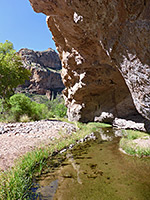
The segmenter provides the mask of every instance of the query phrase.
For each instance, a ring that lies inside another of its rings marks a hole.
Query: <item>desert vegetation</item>
[[[59,97],[53,101],[49,101],[43,97],[39,95],[25,94],[20,94],[22,93],[15,94],[15,90],[17,86],[22,84],[32,76],[30,71],[23,67],[21,58],[16,52],[13,47],[12,43],[8,41],[4,43],[0,43],[0,114],[0,121],[5,122],[14,122],[19,121],[23,122],[39,120],[48,118],[57,117],[62,117],[66,116],[66,108],[64,105],[63,97]]]
[[[120,148],[125,152],[130,155],[139,156],[139,157],[148,156],[150,155],[150,138],[149,134],[143,132],[131,130],[123,130],[123,136],[120,141]]]
[[[51,143],[47,146],[43,146],[25,154],[22,158],[18,160],[13,168],[7,171],[3,172],[0,173],[0,199],[5,200],[5,199],[9,200],[16,199],[30,199],[28,195],[29,195],[29,191],[32,186],[32,181],[34,176],[40,176],[43,170],[43,169],[48,168],[47,161],[52,158],[53,155],[55,155],[65,148],[71,144],[75,144],[75,143],[89,134],[99,129],[97,128],[104,127],[110,127],[110,125],[108,125],[97,123],[87,123],[89,124],[76,123],[77,128],[77,132],[72,133],[71,135],[66,137],[66,135],[61,132],[62,137],[58,140],[51,141]]]
[[[51,101],[47,99],[44,103],[38,103],[35,101],[34,101],[24,94],[18,93],[13,95],[7,100],[8,101],[4,104],[1,99],[0,103],[0,107],[1,111],[0,121],[5,122],[22,122],[33,121],[37,120],[53,118],[62,117],[66,117],[66,114],[67,108],[65,107],[63,98],[60,96],[59,96],[55,99]]]
[[[29,70],[25,69],[22,65],[22,61],[20,57],[17,54],[13,47],[13,45],[11,42],[7,41],[4,43],[0,43],[0,97],[2,104],[2,105],[7,102],[7,101],[14,93],[17,86],[24,83],[25,81],[29,79],[31,74]]]

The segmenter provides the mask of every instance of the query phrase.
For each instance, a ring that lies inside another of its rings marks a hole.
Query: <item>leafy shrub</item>
[[[25,115],[32,119],[33,120],[39,120],[47,117],[48,111],[48,110],[47,106],[43,104],[39,104],[30,100],[31,99],[23,94],[18,94],[20,93],[16,94],[11,97],[9,103],[10,101],[11,108],[11,112],[14,117],[16,121],[19,121],[20,117],[24,115]]]
[[[44,104],[39,104],[35,102],[32,102],[32,116],[33,120],[38,120],[47,118],[48,113],[48,109],[46,105]]]
[[[55,115],[55,116],[60,117],[65,117],[67,112],[67,109],[64,104],[57,104],[54,109],[53,111]]]
[[[3,110],[7,111],[6,112],[0,115],[0,121],[12,122],[19,121],[23,122],[27,122],[31,120],[36,121],[34,120],[39,120],[48,118],[61,117],[61,118],[66,116],[67,108],[65,107],[63,98],[60,96],[59,96],[55,99],[51,101],[46,101],[45,104],[41,103],[36,103],[38,102],[33,101],[27,96],[26,95],[21,93],[17,93],[10,97],[9,102],[5,107],[5,109],[4,109],[4,105],[0,102],[0,112],[2,112],[1,110]]]
[[[1,98],[0,101],[0,113],[3,113],[8,111],[10,107],[10,106],[8,101],[3,101]]]
[[[61,101],[58,96],[56,99],[52,100],[50,100],[45,103],[49,110],[52,110],[50,111],[54,110],[56,105],[62,102]]]
[[[55,118],[55,115],[53,111],[52,113],[51,109],[48,113],[47,118]]]
[[[62,95],[59,95],[56,97],[57,98],[51,101],[48,101],[46,104],[48,108],[49,109],[51,114],[55,117],[65,117],[67,112],[67,109],[65,105],[64,104],[64,98],[63,100]]]
[[[18,94],[20,93],[16,94],[10,97],[9,104],[10,102],[11,108],[10,110],[12,114],[16,120],[17,121],[19,121],[20,116],[24,115],[25,114],[29,116],[30,118],[32,115],[32,101],[27,97],[23,94]]]

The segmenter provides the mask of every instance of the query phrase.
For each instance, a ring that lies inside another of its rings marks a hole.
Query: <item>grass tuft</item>
[[[20,117],[19,121],[22,122],[30,122],[31,121],[30,117],[26,114],[25,114],[21,116]]]
[[[70,145],[71,144],[76,143],[76,141],[97,130],[102,127],[110,127],[110,125],[106,125],[98,123],[91,123],[87,124],[75,123],[78,128],[77,132],[73,133],[72,134],[68,136],[62,135],[61,139],[57,140],[51,141],[49,145],[39,148],[27,153],[22,157],[18,160],[16,161],[15,166],[11,169],[7,171],[3,172],[0,172],[0,200],[13,200],[24,199],[28,199],[28,192],[32,185],[32,181],[34,176],[36,175],[40,175],[47,164],[47,160],[51,158],[54,152],[57,152]]]
[[[148,146],[142,146],[137,142],[143,140],[143,142],[145,141],[146,143],[146,140],[150,138],[149,134],[143,132],[131,130],[123,130],[123,138],[121,138],[119,145],[121,149],[125,151],[127,154],[141,157],[144,156],[150,156],[150,145]],[[139,139],[138,141],[136,140]]]

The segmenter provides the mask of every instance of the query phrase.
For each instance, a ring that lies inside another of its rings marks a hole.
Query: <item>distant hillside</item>
[[[22,85],[17,88],[17,92],[23,92],[27,93],[34,94],[46,95],[49,99],[53,96],[56,97],[57,93],[61,93],[61,92],[64,88],[60,74],[62,66],[61,67],[61,62],[57,53],[52,49],[48,49],[44,51],[34,51],[26,48],[22,48],[18,53],[21,57],[22,58],[24,67],[31,70],[32,74],[32,75],[29,81],[26,81],[24,85]]]

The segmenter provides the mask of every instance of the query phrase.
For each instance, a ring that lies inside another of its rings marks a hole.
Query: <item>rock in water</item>
[[[62,76],[65,87],[64,93],[65,97],[65,101],[68,108],[68,115],[70,120],[76,120],[86,122],[91,121],[100,116],[102,112],[111,113],[114,117],[123,118],[129,118],[139,113],[150,121],[150,0],[124,0],[113,0],[109,1],[103,0],[88,0],[84,1],[76,0],[58,0],[54,1],[42,0],[30,0],[33,9],[37,12],[41,12],[47,15],[47,24],[54,37],[54,40],[63,65]]]

